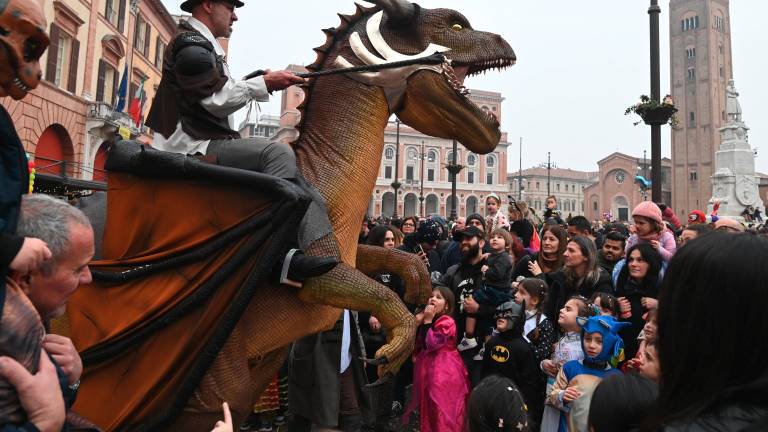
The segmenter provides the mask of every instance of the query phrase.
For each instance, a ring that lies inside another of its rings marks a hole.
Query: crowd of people
[[[427,304],[409,305],[418,327],[412,361],[387,383],[366,387],[377,375],[375,364],[337,388],[337,430],[503,431],[510,430],[573,431],[662,430],[764,430],[768,425],[768,374],[766,344],[760,342],[768,327],[762,310],[768,302],[768,274],[760,260],[768,254],[766,234],[744,231],[742,223],[722,217],[714,223],[692,223],[675,230],[666,225],[659,205],[646,201],[634,208],[631,224],[609,221],[596,230],[580,215],[559,224],[553,216],[535,224],[525,203],[510,201],[507,216],[499,216],[501,199],[491,194],[486,215],[472,214],[449,223],[439,215],[378,222],[366,220],[361,227],[360,242],[417,255],[430,271],[434,288]],[[68,298],[79,285],[91,281],[87,264],[93,253],[93,232],[85,215],[64,201],[34,193],[23,198],[16,230],[22,243],[4,267],[6,280],[0,365],[3,395],[16,394],[18,399],[3,397],[3,431],[62,430],[64,412],[75,399],[83,366],[70,339],[45,332],[49,320],[62,314]],[[302,342],[298,341],[283,373],[290,384],[290,403],[279,403],[277,416],[262,408],[242,429],[265,431],[287,422],[287,430],[324,430],[312,412],[301,412],[301,398],[319,396],[295,386]],[[340,318],[340,326],[311,341],[328,344],[334,331],[338,331],[336,354],[349,330],[361,332],[357,357],[372,356],[386,341],[385,327],[370,313],[349,311]],[[403,297],[403,282],[397,274],[380,273],[369,275]],[[36,310],[45,326],[31,329],[18,325],[18,314]],[[40,361],[34,373],[23,362]],[[223,421],[217,428],[232,427]]]
[[[537,218],[526,205],[510,196],[505,216],[501,199],[492,193],[486,199],[486,215],[472,214],[447,222],[442,216],[366,219],[361,227],[360,242],[417,254],[432,273],[433,293],[426,305],[410,305],[419,324],[412,366],[406,368],[412,396],[408,405],[401,395],[378,401],[392,417],[405,413],[400,422],[420,431],[496,431],[511,430],[572,431],[669,430],[760,430],[768,427],[768,366],[743,367],[741,351],[755,366],[755,356],[766,349],[759,336],[768,328],[759,303],[768,298],[763,282],[768,275],[759,264],[760,250],[768,251],[767,234],[728,217],[701,218],[693,211],[686,226],[679,223],[666,205],[645,201],[633,209],[631,222],[607,221],[597,224],[579,215],[562,220],[554,196],[548,199],[546,212]],[[384,331],[373,316],[366,316],[367,322],[360,322],[367,352],[375,351],[382,345],[370,342]],[[396,275],[372,275],[403,296],[402,286]],[[380,413],[370,430],[391,430],[392,420],[385,427]],[[738,350],[735,340],[741,340],[746,351]]]
[[[295,341],[285,365],[263,393],[242,431],[268,432],[283,425],[291,432],[419,430],[424,432],[493,431],[768,431],[768,344],[762,342],[768,330],[764,309],[768,303],[768,267],[761,262],[768,254],[768,229],[746,226],[736,219],[693,211],[684,227],[668,206],[645,201],[632,210],[632,222],[591,222],[580,215],[563,219],[554,196],[547,199],[545,213],[535,216],[526,203],[489,194],[482,214],[473,213],[449,222],[439,215],[362,221],[359,242],[418,256],[414,264],[428,268],[433,289],[426,304],[407,304],[417,325],[413,354],[395,376],[377,376],[382,360],[374,355],[389,340],[384,323],[367,311],[342,311],[334,328]],[[88,265],[95,253],[94,231],[86,215],[62,199],[33,193],[24,148],[8,112],[0,106],[0,275],[5,282],[0,290],[0,432],[100,430],[72,411],[85,367],[71,338],[51,332],[51,320],[64,315],[69,297],[82,285],[92,281]],[[241,1],[185,0],[179,7],[193,16],[180,24],[173,51],[167,50],[163,77],[147,123],[157,132],[153,145],[160,150],[182,154],[204,162],[265,173],[301,185],[294,156],[288,147],[239,138],[231,114],[251,100],[267,100],[269,93],[306,81],[288,71],[268,71],[240,81],[231,76],[216,38],[229,36]],[[45,17],[39,1],[0,0],[0,19],[4,24],[0,42],[0,95],[20,100],[40,82],[39,61],[48,44]],[[338,264],[334,257],[311,257],[292,251],[285,257],[282,283],[300,286],[304,278],[321,275]],[[367,275],[405,299],[402,275],[382,272]],[[223,403],[223,421],[202,427],[224,432],[234,429],[227,403]],[[742,215],[749,225],[763,220],[759,209],[749,209]],[[37,29],[35,38],[12,37],[20,28]],[[329,223],[321,213],[317,223]]]

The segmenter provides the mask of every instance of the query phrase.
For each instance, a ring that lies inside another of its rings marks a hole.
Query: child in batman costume
[[[544,395],[541,390],[540,374],[533,350],[523,334],[526,319],[525,314],[525,302],[521,306],[510,300],[499,306],[495,314],[497,334],[492,337],[486,344],[483,360],[483,376],[498,375],[511,379],[521,391],[529,410],[529,420],[538,422],[542,415],[544,399]]]

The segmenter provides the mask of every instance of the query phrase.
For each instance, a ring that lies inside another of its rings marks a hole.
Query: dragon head
[[[347,48],[340,51],[336,66],[383,63],[427,56],[437,51],[443,53],[447,60],[443,65],[417,65],[371,73],[359,73],[356,79],[384,88],[391,109],[403,122],[425,134],[447,139],[456,139],[473,152],[483,154],[493,151],[500,139],[499,121],[495,116],[482,110],[467,98],[469,92],[463,85],[465,78],[492,69],[503,69],[514,64],[517,58],[508,43],[500,35],[474,30],[466,17],[456,11],[448,9],[425,9],[405,0],[367,0],[379,6],[379,10],[366,20],[364,32],[361,24],[352,29]]]

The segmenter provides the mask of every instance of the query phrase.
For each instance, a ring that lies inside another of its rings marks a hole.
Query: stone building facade
[[[712,194],[711,178],[715,170],[715,154],[720,146],[719,128],[726,123],[726,102],[725,91],[729,80],[733,78],[729,0],[671,0],[669,4],[670,28],[670,88],[675,104],[679,110],[677,114],[680,124],[672,130],[672,204],[679,217],[683,218],[693,209],[705,209]]]
[[[452,141],[427,136],[401,123],[400,128],[399,156],[397,141],[397,122],[390,122],[385,131],[385,144],[379,174],[368,211],[369,215],[390,217],[394,214],[395,198],[393,184],[395,180],[395,165],[397,165],[398,179],[401,184],[396,202],[398,216],[425,215],[437,213],[448,217],[451,213],[451,177],[446,167],[452,160]],[[457,163],[464,166],[457,178],[457,216],[465,216],[472,213],[485,213],[484,204],[488,194],[494,193],[500,196],[504,202],[509,189],[506,178],[508,142],[504,133],[494,152],[484,155],[473,154],[458,144],[457,149]],[[500,112],[500,104],[503,99],[499,93],[495,93],[497,112]],[[473,96],[481,92],[473,90],[472,101],[479,103]],[[490,100],[489,92],[483,92]]]
[[[14,101],[9,98],[0,98],[0,102],[9,111],[26,150],[35,161],[41,179],[48,175],[62,179],[66,178],[104,181],[104,174],[102,170],[106,154],[103,139],[122,126],[130,130],[132,136],[147,141],[151,138],[141,123],[136,126],[124,112],[114,112],[120,81],[127,68],[130,77],[125,112],[142,79],[147,97],[142,113],[147,113],[161,76],[162,52],[174,33],[176,24],[160,0],[54,0],[43,2],[51,44],[41,59],[44,78],[40,86],[21,101]]]
[[[606,213],[610,213],[613,219],[625,221],[630,220],[632,209],[646,198],[650,199],[651,192],[649,189],[646,196],[640,189],[639,185],[633,180],[639,175],[647,179],[650,179],[650,159],[639,158],[616,152],[598,161],[597,181],[583,190],[585,215],[590,220],[603,220]],[[669,203],[671,198],[671,169],[672,163],[669,158],[662,158],[662,197],[664,202]]]
[[[545,165],[522,170],[522,175],[517,171],[507,176],[511,194],[516,198],[526,202],[537,214],[542,215],[545,208],[546,199],[550,194],[556,196],[559,208],[564,217],[584,214],[584,190],[598,180],[598,173],[559,168],[552,168],[548,170]],[[519,185],[522,179],[522,191]]]
[[[259,116],[258,121],[253,121],[246,118],[239,127],[238,131],[243,138],[253,137],[264,138],[272,138],[280,128],[280,117],[276,115],[263,114]]]

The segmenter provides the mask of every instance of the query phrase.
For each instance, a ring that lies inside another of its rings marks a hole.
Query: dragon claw
[[[393,375],[392,373],[386,373],[375,381],[376,382],[370,383],[365,385],[365,387],[370,388],[374,388],[379,387],[389,382],[391,379]]]
[[[369,365],[378,366],[390,363],[388,359],[385,355],[381,357],[374,358],[372,359],[368,359],[364,357],[360,357],[360,360]]]

